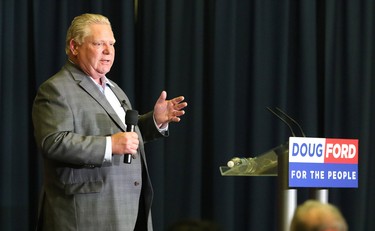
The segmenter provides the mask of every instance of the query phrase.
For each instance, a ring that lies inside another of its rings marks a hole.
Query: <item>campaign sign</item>
[[[343,139],[321,138],[295,137],[290,137],[289,142],[289,187],[307,187],[330,188],[358,188],[358,139]]]

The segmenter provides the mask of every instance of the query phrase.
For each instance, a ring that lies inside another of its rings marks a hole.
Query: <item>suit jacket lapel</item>
[[[71,63],[67,62],[66,66],[72,74],[74,79],[77,81],[79,85],[101,105],[107,113],[120,128],[124,131],[126,130],[125,125],[124,125],[119,117],[110,104],[107,100],[104,94],[102,93],[91,79],[89,79],[90,77],[86,75],[80,70]]]

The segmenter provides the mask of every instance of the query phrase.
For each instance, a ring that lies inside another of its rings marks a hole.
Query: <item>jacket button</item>
[[[140,183],[137,181],[135,181],[134,184],[134,186],[138,186]]]

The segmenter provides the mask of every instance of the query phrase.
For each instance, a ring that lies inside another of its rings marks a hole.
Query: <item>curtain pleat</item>
[[[227,231],[277,230],[277,177],[222,177],[218,168],[234,156],[253,157],[287,141],[291,133],[284,123],[267,111],[266,107],[279,107],[299,122],[308,137],[359,138],[359,189],[330,189],[329,200],[341,209],[349,224],[351,230],[375,230],[374,220],[370,217],[375,211],[374,155],[375,149],[375,106],[374,55],[375,3],[371,0],[350,1],[272,0],[227,1],[223,0],[174,0],[78,1],[2,0],[0,4],[0,150],[1,154],[0,197],[0,221],[3,230],[34,230],[37,202],[42,180],[42,161],[34,143],[30,112],[33,99],[39,85],[61,68],[67,58],[64,51],[66,30],[74,16],[88,12],[104,14],[110,19],[116,39],[116,60],[108,77],[119,83],[141,114],[151,110],[161,91],[166,89],[169,98],[183,94],[189,105],[180,124],[170,124],[170,137],[162,141],[146,144],[146,152],[155,154],[147,157],[155,193],[153,208],[154,231],[166,230],[172,223],[185,219],[198,219],[211,220]],[[298,193],[298,203],[308,199],[308,190],[302,188]]]

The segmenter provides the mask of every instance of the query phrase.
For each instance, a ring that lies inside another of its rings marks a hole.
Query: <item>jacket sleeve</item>
[[[88,114],[95,114],[97,118],[101,113],[88,112],[77,119],[79,113],[83,113],[72,109],[71,101],[74,99],[54,84],[50,82],[45,82],[39,89],[33,105],[32,115],[35,137],[37,145],[45,158],[68,164],[79,165],[101,165],[103,161],[104,157],[106,143],[104,132],[99,130],[94,123],[94,118]],[[86,127],[86,132],[82,132],[84,128],[77,128],[77,120],[82,120],[93,125]],[[102,123],[106,123],[105,119],[105,115],[102,116]]]
[[[164,132],[159,132],[155,124],[153,116],[153,111],[151,111],[147,113],[140,116],[139,118],[138,125],[140,129],[142,136],[143,139],[145,143],[153,141],[159,138],[166,137],[170,136],[169,135],[169,131],[168,130]]]

